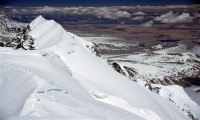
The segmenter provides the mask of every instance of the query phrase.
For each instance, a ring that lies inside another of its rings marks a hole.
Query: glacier
[[[185,114],[172,103],[164,98],[148,90],[113,70],[113,68],[108,65],[105,60],[94,55],[87,46],[91,46],[93,44],[71,33],[64,30],[61,25],[60,25],[53,20],[47,20],[41,16],[39,16],[30,23],[31,30],[28,34],[34,38],[35,38],[34,46],[36,50],[14,50],[11,48],[0,48],[0,90],[0,120],[36,120],[40,119],[45,120],[60,120],[79,119],[84,120],[88,119],[125,120],[141,120],[145,119],[152,120],[186,120],[190,118]]]

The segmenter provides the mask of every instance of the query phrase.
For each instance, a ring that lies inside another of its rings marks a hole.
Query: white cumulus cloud
[[[190,22],[194,19],[193,18],[189,13],[176,14],[171,11],[165,14],[162,14],[162,15],[155,18],[155,19],[153,20],[158,21],[162,23],[179,23]]]
[[[142,26],[147,27],[152,27],[152,26],[154,22],[155,21],[150,20],[152,21],[145,22],[147,23],[142,24]]]
[[[12,9],[13,14],[14,13],[18,13],[18,10],[16,9]]]
[[[139,16],[146,15],[146,13],[139,11],[140,12],[135,12],[131,14],[133,15]]]

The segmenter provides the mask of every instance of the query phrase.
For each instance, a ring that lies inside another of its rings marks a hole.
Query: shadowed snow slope
[[[13,50],[9,48],[0,48],[1,65],[0,98],[1,105],[0,108],[0,119],[16,120],[17,119],[23,120],[24,119],[42,119],[46,120],[75,119],[114,119],[134,120],[147,119],[184,120],[189,118],[184,113],[171,103],[163,98],[146,90],[115,71],[103,60],[94,56],[86,46],[86,45],[91,46],[92,44],[73,34],[65,31],[59,24],[52,20],[46,20],[40,16],[30,23],[31,30],[29,34],[36,39],[34,46],[37,50],[31,51]]]

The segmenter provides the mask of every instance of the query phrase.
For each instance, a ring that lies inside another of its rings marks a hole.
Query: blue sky
[[[199,4],[198,0],[0,0],[0,4],[4,6],[46,6],[44,5],[51,6],[113,6],[126,5],[130,6],[135,5],[161,5],[178,4]]]

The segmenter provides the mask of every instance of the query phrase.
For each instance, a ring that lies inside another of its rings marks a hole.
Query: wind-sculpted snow
[[[189,118],[172,103],[142,87],[116,72],[102,59],[97,57],[90,52],[86,45],[91,46],[92,44],[73,34],[67,32],[58,24],[54,21],[46,20],[40,16],[33,21],[30,25],[31,29],[29,35],[36,39],[34,45],[37,50],[29,51],[17,50],[13,50],[9,48],[0,48],[1,66],[1,74],[5,77],[1,77],[0,86],[1,84],[1,91],[0,98],[7,98],[5,99],[0,99],[3,106],[7,106],[7,108],[0,106],[0,117],[10,120],[37,119],[59,120],[62,119],[105,119],[132,120],[149,119],[184,120]],[[13,102],[18,105],[9,106],[8,104]],[[17,103],[20,97],[21,100],[19,104]],[[19,76],[15,77],[17,73]],[[4,84],[6,80],[6,86]]]
[[[0,109],[0,119],[3,119],[7,117],[19,115],[23,107],[24,103],[32,92],[33,92],[36,85],[35,81],[31,78],[31,76],[22,71],[8,67],[8,68],[6,71],[5,69],[1,71],[1,89],[0,100],[1,104]],[[3,67],[2,65],[1,67]],[[7,67],[6,65],[5,67]]]

